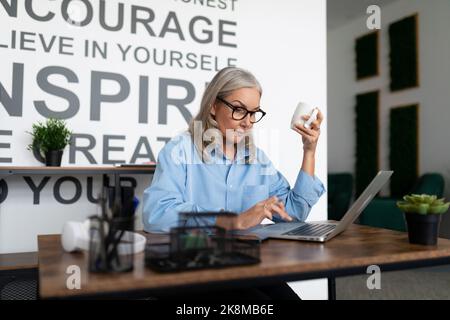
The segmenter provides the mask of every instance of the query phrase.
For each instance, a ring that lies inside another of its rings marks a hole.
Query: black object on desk
[[[170,232],[170,243],[148,243],[145,252],[145,265],[157,271],[164,272],[169,272],[210,268],[221,268],[231,266],[255,264],[260,262],[260,241],[249,237],[245,238],[237,237],[235,234],[228,232],[223,228],[213,225],[190,225],[186,222],[193,221],[197,222],[201,221],[205,222],[212,218],[220,216],[227,216],[231,217],[230,213],[222,212],[208,212],[204,213],[180,213],[180,218],[181,226],[172,228]]]
[[[111,187],[103,186],[102,193],[100,200],[102,211],[101,216],[94,216],[90,218],[90,236],[89,259],[89,270],[92,272],[124,272],[133,270],[134,252],[134,226],[135,210],[137,206],[134,195],[134,187],[129,187],[121,186],[118,175],[115,175],[115,186]]]

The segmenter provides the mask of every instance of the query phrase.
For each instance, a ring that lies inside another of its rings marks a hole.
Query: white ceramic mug
[[[318,111],[317,108],[312,107],[306,103],[302,102],[298,103],[298,104],[291,121],[291,128],[294,129],[296,124],[299,125],[305,125],[305,127],[309,129],[310,128],[310,124],[317,119],[317,115]],[[305,115],[311,116],[311,117],[305,124],[305,120],[301,117]]]

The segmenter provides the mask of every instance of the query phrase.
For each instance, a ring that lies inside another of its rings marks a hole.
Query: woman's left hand
[[[317,144],[320,134],[320,126],[324,118],[320,110],[318,110],[317,119],[312,122],[309,129],[301,125],[296,124],[294,130],[298,132],[302,137],[303,147],[304,151],[310,151],[315,152]],[[311,116],[303,116],[302,118],[306,122]]]

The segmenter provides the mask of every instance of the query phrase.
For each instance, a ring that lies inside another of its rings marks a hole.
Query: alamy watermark
[[[377,30],[381,29],[381,8],[377,5],[370,5],[369,7],[368,5],[366,12],[369,16],[366,21],[366,25],[369,30]]]
[[[69,275],[66,280],[66,288],[70,290],[80,290],[81,288],[81,270],[79,266],[77,265],[71,265],[66,268],[66,274]]]
[[[381,270],[379,266],[377,265],[369,265],[365,273],[370,274],[366,282],[367,288],[370,290],[381,290]]]
[[[193,134],[189,138],[193,140],[194,149],[188,151],[178,148],[171,149],[171,161],[176,164],[199,164],[203,163],[210,164],[229,164],[234,161],[239,164],[257,164],[264,165],[268,169],[261,173],[269,176],[276,173],[272,168],[279,163],[280,133],[279,129],[252,128],[248,130],[234,129],[226,129],[224,135],[219,128],[209,128],[205,130],[202,121],[194,121]],[[224,151],[224,145],[227,149],[231,148],[235,149],[236,159],[229,159],[225,157],[216,156]],[[275,155],[271,160],[258,151],[257,146]],[[184,134],[178,134],[173,138],[174,142],[178,139],[183,139]],[[185,135],[190,135],[186,131]]]

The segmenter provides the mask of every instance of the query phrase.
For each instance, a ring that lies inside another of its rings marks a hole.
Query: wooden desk
[[[398,270],[435,265],[450,264],[450,240],[440,238],[437,246],[422,246],[409,244],[406,233],[355,225],[353,225],[343,234],[324,244],[283,240],[266,240],[261,247],[261,263],[257,265],[208,270],[204,270],[165,274],[159,274],[145,267],[143,253],[135,256],[135,268],[133,272],[121,274],[88,274],[87,269],[87,260],[84,253],[72,254],[64,253],[61,247],[59,235],[38,236],[38,247],[40,291],[40,298],[56,298],[110,296],[134,297],[142,294],[149,295],[168,290],[181,294],[186,290],[202,290],[218,288],[224,289],[236,286],[250,286],[268,284],[278,281],[291,281],[318,278],[330,278],[365,273],[368,266],[374,264],[380,266],[382,271]],[[66,270],[69,265],[78,265],[81,269],[81,290],[70,290],[66,288],[67,275]],[[149,241],[161,241],[161,236],[147,235]]]
[[[38,296],[38,256],[37,252],[26,252],[22,253],[0,254],[0,299],[36,299]]]
[[[37,252],[27,252],[25,253],[18,253],[4,254],[0,254],[0,271],[20,270],[27,269],[37,269],[38,265],[38,257]]]

